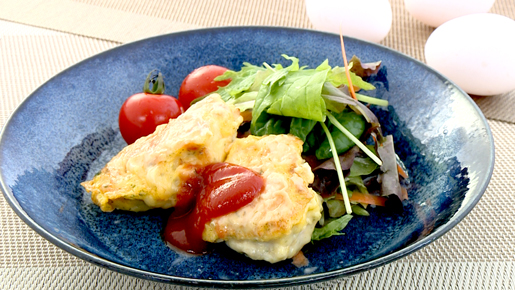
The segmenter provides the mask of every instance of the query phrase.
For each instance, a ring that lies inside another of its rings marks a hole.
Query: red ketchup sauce
[[[202,168],[197,179],[187,182],[188,190],[192,191],[184,196],[196,195],[195,203],[192,209],[184,215],[180,216],[177,215],[184,214],[185,210],[178,209],[179,214],[174,213],[169,218],[164,233],[164,239],[174,247],[192,254],[202,254],[207,252],[208,243],[202,240],[202,235],[206,223],[212,219],[235,211],[249,203],[263,191],[265,183],[262,177],[253,171],[244,167],[227,163],[215,163]]]

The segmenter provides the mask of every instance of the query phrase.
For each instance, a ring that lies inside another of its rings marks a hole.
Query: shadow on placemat
[[[481,110],[486,118],[494,120],[502,121],[506,122],[515,123],[515,90],[504,94],[492,96],[479,96],[471,95],[472,99],[474,100]]]

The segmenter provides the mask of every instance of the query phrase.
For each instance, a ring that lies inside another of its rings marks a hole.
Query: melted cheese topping
[[[235,140],[227,157],[226,162],[243,166],[249,168],[262,175],[265,179],[266,183],[264,192],[252,202],[235,212],[214,219],[207,224],[203,236],[204,240],[211,242],[217,242],[226,241],[227,245],[237,251],[244,253],[253,259],[268,261],[272,263],[293,257],[303,246],[311,240],[311,235],[316,224],[321,217],[322,205],[322,198],[307,186],[313,182],[314,177],[310,167],[301,157],[302,147],[302,141],[291,135],[271,135],[263,137],[250,136],[246,138]]]
[[[196,174],[195,169],[212,163],[225,161],[230,145],[236,137],[238,127],[243,120],[240,115],[239,110],[221,100],[220,95],[212,94],[194,105],[176,119],[171,119],[168,124],[158,126],[153,134],[141,138],[118,153],[102,170],[93,180],[81,183],[92,195],[92,200],[104,211],[111,211],[117,209],[136,211],[142,211],[154,208],[171,208],[177,203],[177,197],[186,181]]]

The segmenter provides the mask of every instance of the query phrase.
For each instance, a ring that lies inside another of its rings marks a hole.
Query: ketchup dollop
[[[265,183],[262,177],[250,169],[240,166],[227,163],[214,163],[201,169],[198,177],[194,180],[188,181],[188,187],[192,191],[185,196],[196,195],[195,203],[191,211],[179,217],[173,213],[169,218],[164,233],[164,238],[166,242],[179,249],[194,254],[202,254],[207,252],[208,243],[202,240],[202,235],[206,223],[212,219],[235,211],[248,204],[264,190]],[[185,211],[178,208],[178,211],[183,213]]]

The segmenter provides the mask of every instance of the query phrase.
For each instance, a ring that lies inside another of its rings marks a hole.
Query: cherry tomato
[[[164,94],[164,82],[162,82],[162,77],[159,72],[157,76],[155,71],[151,71],[144,87],[144,92],[130,96],[124,103],[121,108],[119,116],[119,125],[122,136],[127,143],[131,144],[141,137],[148,135],[154,132],[157,126],[169,122],[170,118],[175,118],[184,112],[182,105],[176,98]]]
[[[189,108],[191,102],[197,98],[204,96],[215,91],[220,87],[226,86],[231,80],[214,81],[214,78],[223,74],[228,69],[223,67],[215,65],[208,65],[196,69],[185,78],[181,85],[178,96],[179,100],[183,105],[185,109]]]

